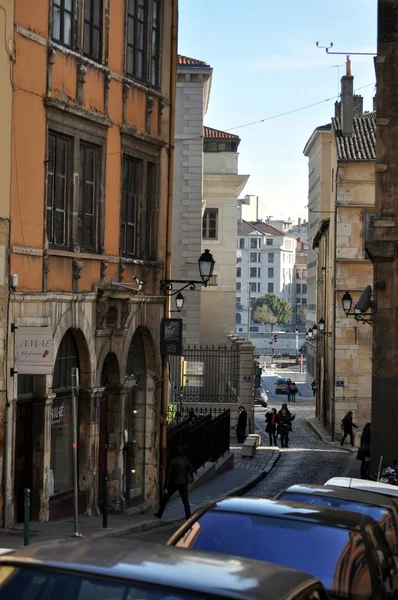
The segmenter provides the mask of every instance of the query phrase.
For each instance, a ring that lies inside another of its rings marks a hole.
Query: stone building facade
[[[310,374],[317,380],[317,414],[335,439],[341,436],[340,422],[349,409],[353,411],[355,421],[361,426],[370,420],[371,400],[371,327],[345,314],[342,305],[342,297],[347,290],[353,298],[353,307],[366,286],[372,284],[374,267],[364,251],[374,211],[375,177],[375,113],[362,113],[362,98],[353,94],[353,80],[348,63],[347,74],[342,79],[342,102],[336,104],[336,115],[331,124],[331,144],[324,150],[329,166],[330,192],[322,197],[320,220],[311,239],[312,250],[318,253],[316,276],[316,312],[312,319],[312,325],[319,322],[321,318],[325,320],[325,335],[318,334],[318,339],[312,342],[316,350],[315,372]]]
[[[3,451],[3,525],[22,520],[24,487],[31,488],[32,519],[46,520],[72,514],[72,368],[77,367],[80,381],[78,400],[78,467],[79,511],[96,515],[102,506],[105,476],[109,481],[109,504],[114,511],[141,509],[158,501],[162,387],[162,367],[159,352],[159,331],[165,305],[159,283],[165,276],[166,240],[167,202],[170,165],[171,111],[174,95],[171,82],[176,63],[176,1],[165,3],[153,0],[141,4],[119,1],[77,2],[73,12],[67,2],[15,0],[15,58],[13,68],[13,104],[10,273],[18,275],[18,284],[9,295],[8,371],[19,366],[13,361],[14,327],[51,327],[54,363],[51,375],[21,373],[7,380],[8,397],[3,409],[9,443]],[[144,35],[137,38],[135,32],[142,27]],[[1,81],[7,88],[8,72]]]

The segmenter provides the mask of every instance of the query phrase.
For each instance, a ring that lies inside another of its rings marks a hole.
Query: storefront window
[[[77,346],[72,332],[68,331],[63,338],[58,351],[54,368],[53,391],[56,395],[51,411],[51,461],[49,486],[50,490],[50,496],[72,489],[73,485],[72,446],[73,431],[72,426],[72,401],[71,378],[72,368],[79,367],[79,362]]]
[[[73,431],[72,426],[71,397],[57,398],[53,402],[51,413],[51,463],[50,486],[50,496],[73,488],[72,457],[72,437]]]
[[[141,389],[137,389],[128,393],[126,405],[124,430],[125,452],[125,496],[127,503],[133,503],[142,499],[144,492],[144,471],[145,449],[144,431],[145,423],[145,390]]]

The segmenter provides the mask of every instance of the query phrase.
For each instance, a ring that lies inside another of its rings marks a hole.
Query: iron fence
[[[213,418],[210,412],[204,416],[200,416],[195,420],[191,422],[188,418],[184,418],[181,422],[169,428],[167,435],[167,445],[169,459],[173,455],[173,451],[177,445],[183,446],[184,452],[191,462],[196,472],[210,460],[215,462],[229,450],[230,444],[230,410],[225,410]]]
[[[170,378],[173,403],[180,404],[187,402],[237,402],[237,394],[239,367],[239,350],[238,346],[200,347],[193,346],[184,349],[182,358],[185,362],[184,382],[182,378],[180,356],[170,356]]]
[[[211,460],[215,462],[229,450],[230,444],[230,411],[228,409],[211,421]]]

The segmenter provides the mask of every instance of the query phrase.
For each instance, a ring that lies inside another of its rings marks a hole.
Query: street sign
[[[336,387],[344,387],[344,380],[337,380],[336,383]]]

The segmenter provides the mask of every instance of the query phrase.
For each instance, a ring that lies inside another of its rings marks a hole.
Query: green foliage
[[[288,323],[292,313],[292,308],[288,301],[281,299],[273,294],[265,294],[264,296],[257,298],[252,307],[252,320],[256,323],[266,323],[271,324],[275,323],[284,324]],[[256,312],[261,308],[266,306],[276,321],[266,321],[261,318],[264,314]]]
[[[276,324],[277,320],[274,314],[268,306],[265,304],[262,306],[257,306],[253,311],[252,318],[255,323],[270,324]]]

